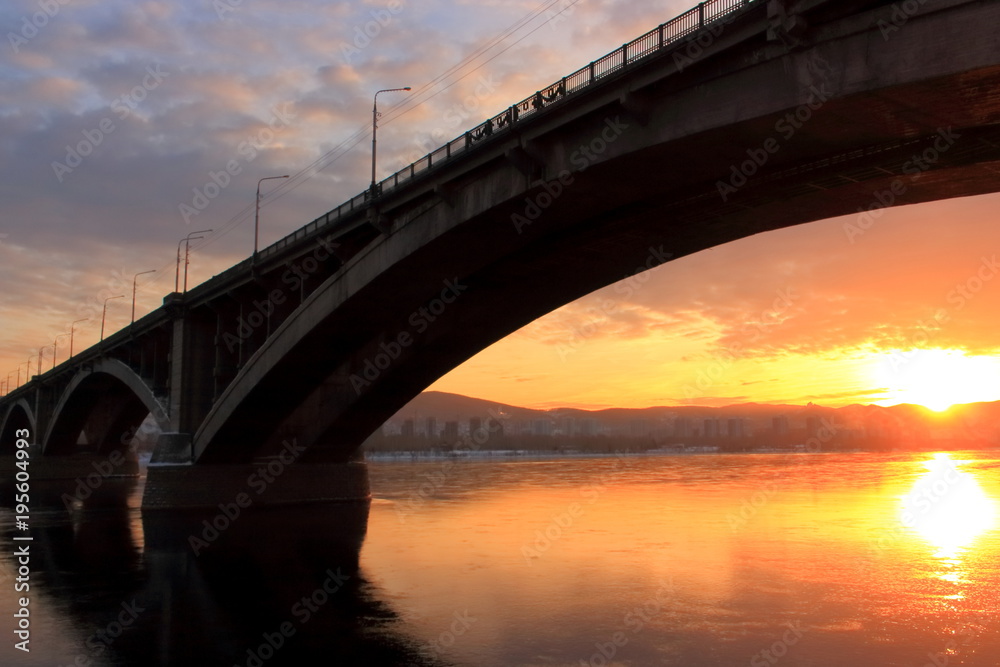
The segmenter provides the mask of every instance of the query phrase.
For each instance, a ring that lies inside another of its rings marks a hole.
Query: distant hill
[[[718,407],[684,406],[663,406],[643,408],[613,408],[598,410],[586,410],[574,408],[558,408],[542,410],[514,406],[494,401],[438,391],[425,391],[394,415],[391,421],[399,423],[410,418],[419,422],[433,417],[440,424],[449,421],[468,422],[471,418],[485,419],[492,415],[502,415],[506,419],[517,422],[569,418],[578,420],[591,419],[609,427],[622,426],[634,421],[671,422],[678,418],[688,418],[698,424],[700,420],[714,418],[720,419],[741,418],[757,429],[770,428],[774,417],[784,416],[792,427],[803,426],[810,417],[829,419],[846,428],[862,429],[883,428],[890,431],[926,434],[931,437],[973,437],[993,440],[1000,436],[1000,401],[957,405],[941,414],[919,405],[902,404],[890,407],[854,404],[837,408],[826,407],[810,403],[806,405],[747,403]]]

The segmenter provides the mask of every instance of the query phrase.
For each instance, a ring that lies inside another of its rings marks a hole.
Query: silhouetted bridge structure
[[[1,438],[9,455],[15,428],[31,426],[35,462],[101,457],[124,447],[148,414],[160,428],[146,493],[147,507],[229,498],[259,461],[288,461],[298,477],[271,498],[364,496],[368,489],[350,462],[362,440],[434,380],[492,343],[567,302],[647,267],[753,234],[863,210],[1000,191],[1000,3],[969,0],[908,0],[899,3],[855,0],[710,0],[519,102],[263,251],[189,291],[167,295],[162,307],[0,399]],[[873,219],[861,216],[845,228],[844,244],[858,241]]]

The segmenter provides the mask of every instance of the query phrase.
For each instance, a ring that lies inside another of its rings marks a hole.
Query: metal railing
[[[684,13],[644,34],[619,48],[515,104],[377,183],[374,191],[366,190],[260,252],[261,258],[274,253],[320,228],[337,222],[340,218],[366,206],[373,198],[401,185],[457,156],[464,154],[475,146],[552,106],[651,55],[664,49],[676,47],[681,40],[690,40],[699,32],[724,20],[730,20],[750,6],[759,4],[764,0],[707,0]]]

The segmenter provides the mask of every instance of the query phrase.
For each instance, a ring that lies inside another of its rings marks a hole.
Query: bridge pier
[[[219,509],[220,505],[231,507],[235,504],[239,509],[275,507],[309,503],[340,502],[367,502],[371,498],[367,466],[364,462],[299,464],[286,464],[278,456],[269,460],[250,463],[182,465],[163,465],[151,464],[148,468],[142,506],[144,510],[203,508]]]

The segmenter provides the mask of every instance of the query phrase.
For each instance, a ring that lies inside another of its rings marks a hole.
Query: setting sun
[[[885,388],[887,397],[877,403],[883,405],[903,403],[919,404],[936,411],[943,411],[955,404],[985,401],[994,401],[1000,399],[1000,360],[990,356],[967,356],[963,351],[951,349],[917,349],[908,351],[893,350],[878,356],[873,364],[872,377],[877,386]]]

